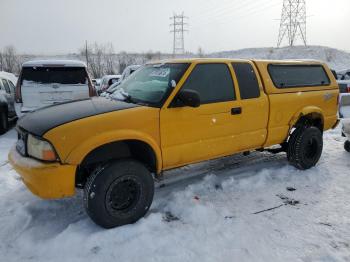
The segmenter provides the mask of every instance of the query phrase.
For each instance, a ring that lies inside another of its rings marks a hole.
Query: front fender
[[[157,160],[157,173],[160,173],[162,168],[162,160],[161,151],[157,143],[150,135],[140,132],[133,130],[124,129],[119,130],[101,133],[86,140],[77,147],[72,150],[63,162],[68,163],[74,165],[79,165],[87,155],[91,151],[101,146],[112,142],[116,142],[126,140],[138,140],[148,144],[153,150],[156,156]]]

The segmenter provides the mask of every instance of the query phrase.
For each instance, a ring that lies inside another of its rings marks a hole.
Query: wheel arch
[[[119,130],[118,132],[110,133],[105,133],[95,136],[81,144],[70,153],[69,154],[64,161],[66,163],[76,165],[78,166],[77,173],[89,165],[95,166],[99,163],[109,161],[113,159],[128,158],[134,158],[143,163],[148,167],[151,172],[158,174],[160,174],[162,167],[162,161],[161,152],[159,147],[155,140],[145,134],[130,130]]]
[[[324,117],[323,110],[318,107],[314,106],[310,106],[304,108],[293,115],[292,119],[289,124],[290,128],[289,133],[290,133],[292,129],[299,126],[300,125],[309,125],[314,126],[320,129],[322,133],[324,129]]]
[[[162,166],[162,162],[161,151],[159,146],[156,140],[149,135],[142,132],[137,131],[133,130],[119,130],[112,132],[107,132],[96,135],[85,141],[75,148],[65,157],[64,162],[65,163],[76,165],[80,165],[88,154],[94,150],[100,147],[111,143],[115,143],[130,140],[136,140],[148,145],[153,151],[156,157],[157,163],[156,167],[157,172],[161,170]]]

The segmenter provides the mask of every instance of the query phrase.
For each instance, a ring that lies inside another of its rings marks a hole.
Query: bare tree
[[[119,70],[121,72],[123,72],[126,67],[130,65],[135,63],[135,57],[133,55],[129,54],[126,52],[120,52],[118,56],[118,60]]]
[[[22,68],[22,64],[27,60],[24,55],[17,55],[16,57],[15,72],[16,75],[20,75],[18,74],[20,73]]]
[[[198,57],[200,58],[204,57],[204,52],[202,48],[200,47],[199,46],[197,53]]]
[[[105,52],[105,48],[101,45],[95,42],[94,44],[85,46],[79,50],[80,55],[86,58],[88,62],[88,70],[92,75],[95,78],[99,78],[103,76],[105,71],[104,66]]]
[[[159,60],[161,59],[161,55],[162,55],[160,51],[158,51],[155,53],[155,57],[158,61]]]
[[[151,50],[149,51],[145,54],[146,61],[149,61],[153,59],[155,55]]]
[[[106,71],[105,69],[106,74],[115,74],[116,70],[115,69],[114,52],[113,44],[112,43],[108,43],[105,47],[105,53]]]
[[[17,60],[16,57],[16,52],[14,47],[12,46],[6,46],[3,51],[2,57],[3,63],[3,70],[11,73],[15,73]]]
[[[330,50],[325,50],[326,61],[328,62],[332,62],[333,61],[335,57],[335,53],[334,50],[328,49]]]
[[[4,62],[3,55],[0,49],[0,71],[3,71],[4,69]]]

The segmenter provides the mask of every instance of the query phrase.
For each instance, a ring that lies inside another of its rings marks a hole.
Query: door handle
[[[231,111],[231,115],[237,115],[242,113],[242,108],[240,107],[235,107],[237,108],[232,108]]]

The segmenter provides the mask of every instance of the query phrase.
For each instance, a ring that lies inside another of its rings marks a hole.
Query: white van
[[[29,61],[23,64],[21,72],[17,82],[16,91],[16,110],[18,117],[25,113],[35,110],[39,108],[58,103],[88,98],[96,95],[90,78],[87,72],[86,66],[82,61],[62,60],[40,60],[36,61]]]

